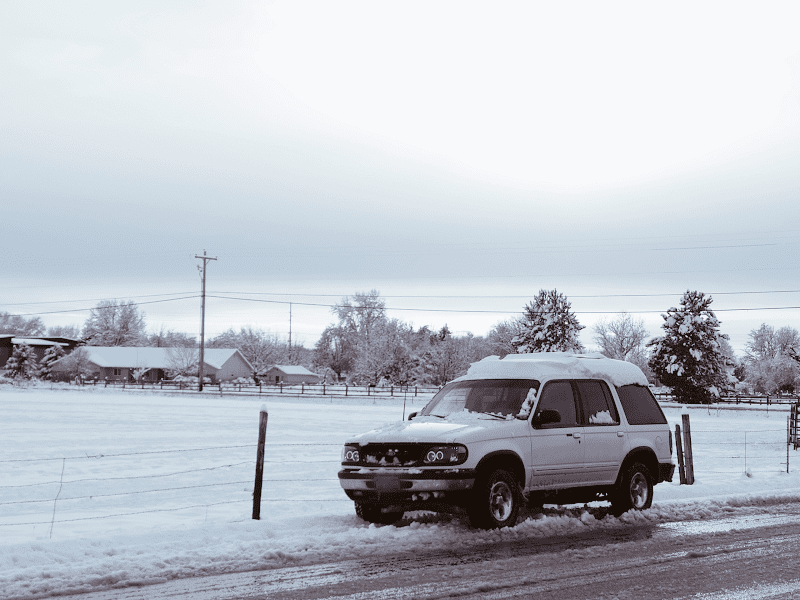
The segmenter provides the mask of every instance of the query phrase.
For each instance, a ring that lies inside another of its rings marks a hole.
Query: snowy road
[[[709,599],[756,598],[800,599],[800,503],[751,508],[747,513],[700,521],[695,520],[583,533],[557,537],[489,543],[469,549],[400,554],[379,559],[347,560],[314,565],[182,580],[144,588],[87,594],[67,597],[82,600],[227,600],[280,598],[285,600],[446,598],[451,597],[483,599],[524,598],[539,594],[553,599],[642,598],[696,598]]]

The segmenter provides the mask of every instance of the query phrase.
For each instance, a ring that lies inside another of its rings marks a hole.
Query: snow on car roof
[[[510,354],[501,359],[496,356],[487,357],[478,362],[472,364],[463,379],[469,380],[474,379],[502,378],[513,379],[533,379],[540,380],[559,377],[574,378],[599,378],[607,380],[617,387],[632,384],[647,385],[647,379],[637,365],[628,362],[610,359],[598,353],[592,354],[579,354],[560,352],[542,352],[525,354]]]

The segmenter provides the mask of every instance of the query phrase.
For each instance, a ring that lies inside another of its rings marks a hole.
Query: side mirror
[[[533,420],[534,427],[540,427],[548,424],[559,423],[561,422],[561,417],[559,411],[554,409],[546,409],[536,413]]]
[[[418,412],[413,412],[409,414],[408,419],[409,421],[413,419],[416,415],[417,417]]]

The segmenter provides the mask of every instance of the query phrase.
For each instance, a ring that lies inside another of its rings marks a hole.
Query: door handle
[[[580,439],[581,437],[581,433],[573,433],[572,436],[577,439]],[[566,434],[569,435],[571,435],[570,434]]]
[[[624,432],[617,432],[617,437],[624,437]]]

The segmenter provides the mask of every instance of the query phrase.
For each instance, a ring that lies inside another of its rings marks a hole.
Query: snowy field
[[[3,384],[0,397],[0,598],[36,598],[66,593],[145,585],[186,577],[389,554],[405,550],[462,547],[494,540],[542,537],[589,528],[614,529],[644,522],[662,522],[750,512],[768,504],[800,499],[800,454],[790,450],[790,472],[786,474],[786,410],[690,408],[696,481],[692,487],[666,483],[656,486],[652,510],[615,519],[597,507],[546,508],[545,514],[525,518],[515,528],[488,532],[471,530],[461,518],[420,513],[408,516],[397,526],[373,527],[359,520],[336,480],[341,446],[345,437],[403,417],[403,398],[325,398],[182,396],[90,389],[13,388]],[[259,410],[265,402],[269,413],[261,521],[250,520]],[[680,406],[664,407],[672,427],[682,419]],[[426,399],[409,399],[405,411],[419,410]]]

